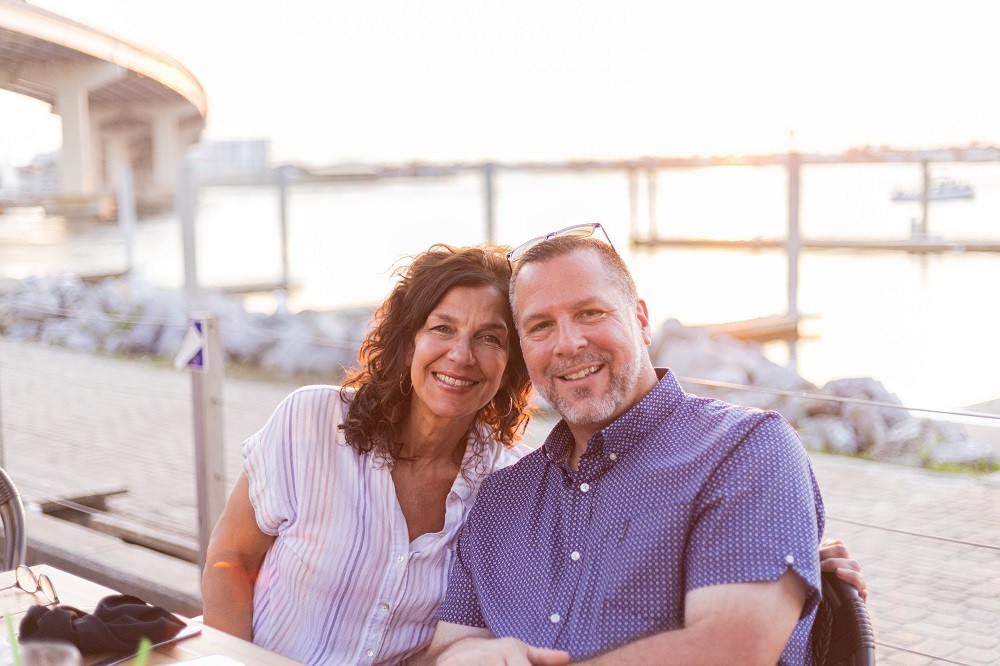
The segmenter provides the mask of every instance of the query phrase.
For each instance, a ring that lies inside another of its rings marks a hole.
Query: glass
[[[23,643],[19,647],[22,661],[25,666],[80,666],[82,659],[81,653],[73,644],[63,641],[32,641]]]
[[[54,587],[49,577],[45,573],[38,576],[26,565],[19,565],[16,570],[16,580],[15,584],[0,588],[0,591],[14,588],[18,588],[25,592],[33,595],[40,592],[47,598],[50,604],[59,604],[59,599]]]
[[[512,270],[514,263],[520,260],[526,252],[536,245],[551,239],[563,236],[586,237],[592,236],[596,230],[600,229],[609,245],[614,249],[614,247],[606,231],[600,223],[589,223],[583,224],[575,225],[551,232],[545,235],[537,237],[523,243],[507,253],[506,257]]]

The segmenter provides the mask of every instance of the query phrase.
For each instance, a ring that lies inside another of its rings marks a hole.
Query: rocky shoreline
[[[805,448],[907,465],[992,470],[1000,463],[992,447],[975,439],[958,423],[915,416],[880,382],[872,378],[842,378],[818,386],[766,358],[759,346],[670,320],[655,331],[650,353],[656,365],[670,367],[692,392],[779,412],[796,428]],[[34,340],[91,353],[140,354],[174,359],[187,329],[189,305],[182,292],[158,288],[136,277],[110,278],[92,285],[71,274],[0,281],[0,334],[16,340]],[[218,316],[226,361],[251,367],[281,378],[292,379],[307,376],[336,377],[353,363],[375,308],[361,307],[347,310],[262,313],[247,312],[238,298],[209,290],[201,295],[198,309]]]

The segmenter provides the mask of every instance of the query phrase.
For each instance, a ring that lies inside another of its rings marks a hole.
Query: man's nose
[[[586,339],[580,327],[572,323],[563,323],[558,326],[556,345],[554,352],[557,355],[570,356],[574,355],[587,344]]]

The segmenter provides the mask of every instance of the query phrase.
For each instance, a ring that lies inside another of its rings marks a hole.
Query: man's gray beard
[[[601,360],[612,373],[608,392],[596,398],[591,398],[592,388],[588,387],[571,390],[571,397],[576,399],[569,399],[555,391],[556,377],[550,377],[544,387],[536,386],[539,392],[556,410],[568,424],[586,424],[607,422],[623,407],[638,383],[642,370],[640,354],[647,353],[644,347],[637,345],[638,349],[634,350],[630,363],[616,371],[611,371],[611,365],[605,360]]]

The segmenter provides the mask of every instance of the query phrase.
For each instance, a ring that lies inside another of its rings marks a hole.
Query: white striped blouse
[[[250,482],[250,496],[260,530],[277,537],[264,558],[254,592],[253,640],[257,644],[307,664],[397,664],[421,649],[433,635],[433,618],[446,589],[454,539],[471,506],[485,473],[520,458],[525,448],[509,451],[490,439],[486,442],[482,465],[458,475],[447,498],[444,531],[424,535],[410,542],[405,520],[397,501],[389,467],[372,454],[360,455],[347,444],[338,428],[348,407],[340,401],[340,389],[332,386],[307,386],[294,391],[281,404],[263,428],[243,443],[244,467]],[[474,454],[471,436],[465,462]]]

